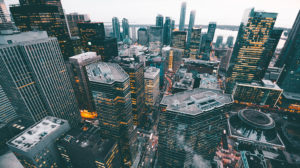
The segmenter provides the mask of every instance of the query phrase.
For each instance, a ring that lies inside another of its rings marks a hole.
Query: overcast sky
[[[135,24],[154,24],[156,15],[161,14],[165,16],[169,16],[175,19],[177,25],[179,22],[180,9],[182,0],[62,0],[63,7],[66,13],[75,12],[89,14],[92,21],[111,22],[111,18],[115,16],[121,20],[123,17],[128,18],[130,23]],[[274,12],[278,13],[277,20],[275,26],[280,27],[292,27],[293,23],[300,8],[300,0],[186,0],[187,4],[186,19],[186,24],[188,24],[189,14],[191,10],[196,10],[196,17],[195,24],[208,24],[208,22],[213,21],[217,22],[217,24],[225,25],[238,25],[241,21],[244,10],[251,7],[255,7],[256,10],[263,10],[269,12]],[[11,4],[18,3],[18,0],[5,0],[7,4]]]

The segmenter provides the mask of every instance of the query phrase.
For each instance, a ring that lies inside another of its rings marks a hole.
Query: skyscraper
[[[69,58],[69,69],[71,80],[78,103],[81,115],[82,118],[93,119],[97,118],[97,113],[95,112],[94,103],[88,87],[88,82],[85,70],[85,66],[94,63],[101,61],[101,57],[99,56],[94,52],[86,52]]]
[[[291,92],[299,94],[300,92],[300,47],[299,49],[300,41],[300,11],[299,11],[296,19],[287,39],[278,61],[277,65],[280,67],[284,67],[282,72],[278,80],[278,83],[281,88],[284,89],[284,92]]]
[[[13,119],[17,118],[17,115],[15,110],[11,104],[6,94],[2,88],[0,84],[0,123],[8,123],[8,122],[13,120]]]
[[[154,106],[159,96],[160,91],[159,89],[160,73],[160,69],[159,69],[155,67],[146,67],[145,70],[144,78],[145,88],[145,104],[151,107]]]
[[[215,42],[215,47],[218,48],[222,47],[223,41],[223,36],[217,36],[216,43]]]
[[[156,17],[156,26],[163,27],[163,23],[164,19],[162,15],[160,14],[159,13]]]
[[[208,39],[212,42],[214,38],[216,27],[217,27],[216,22],[210,22],[208,26],[208,30],[207,33]]]
[[[210,22],[208,26],[208,30],[207,33],[202,35],[201,44],[201,59],[206,60],[210,60],[211,51],[212,43],[213,41],[216,28],[216,23],[214,22]]]
[[[7,142],[8,147],[13,151],[18,159],[24,167],[42,167],[49,168],[54,167],[52,168],[63,167],[60,163],[60,157],[57,151],[55,144],[56,140],[62,135],[70,129],[69,123],[65,120],[54,117],[47,116],[39,122],[25,130],[20,134],[13,138]]]
[[[117,63],[125,70],[125,72],[129,75],[130,85],[131,97],[132,107],[133,121],[134,125],[139,126],[141,125],[142,116],[144,115],[145,107],[145,100],[144,95],[145,91],[144,80],[144,67],[143,63],[138,61],[137,58],[128,57],[124,57],[117,58],[113,61]]]
[[[70,32],[71,36],[79,36],[79,32],[77,24],[80,22],[86,22],[90,21],[90,19],[88,15],[86,14],[70,13],[71,14],[67,14],[66,17]]]
[[[171,25],[171,35],[172,33],[172,32],[175,28],[175,20],[172,20]]]
[[[182,2],[181,6],[180,19],[179,27],[179,31],[184,31],[185,23],[186,8],[186,2]]]
[[[233,47],[233,45],[234,37],[232,36],[228,36],[226,43],[227,47]]]
[[[201,36],[201,28],[192,28],[191,33],[189,49],[189,57],[192,59],[199,59],[200,50]]]
[[[186,45],[186,35],[187,35],[185,31],[173,31],[172,34],[171,47],[182,49],[185,49]]]
[[[240,26],[239,31],[230,62],[226,76],[226,92],[231,93],[234,87],[236,82],[250,83],[254,80],[261,80],[264,75],[264,71],[266,68],[261,65],[268,65],[263,58],[265,55],[269,37],[274,25],[278,13],[272,13],[256,11],[255,12],[253,7],[245,12],[245,17],[242,22]]]
[[[86,69],[89,81],[89,87],[93,97],[97,113],[99,114],[100,123],[102,135],[107,138],[111,138],[115,139],[118,143],[120,150],[121,158],[123,166],[127,167],[131,166],[135,157],[136,149],[136,130],[133,124],[133,120],[131,98],[129,75],[117,64],[109,63],[99,62],[86,66]]]
[[[113,17],[112,20],[113,33],[113,37],[117,38],[117,41],[121,41],[120,26],[119,19],[117,17]]]
[[[195,15],[196,11],[192,10],[190,13],[190,17],[188,30],[187,41],[187,47],[186,45],[187,49],[188,49],[190,45],[191,37],[192,30],[194,26],[195,19]]]
[[[130,37],[129,28],[129,24],[128,19],[124,18],[122,20],[123,37],[124,40],[128,35],[128,39]]]
[[[48,0],[42,1],[24,0],[20,0],[20,6],[15,5],[10,7],[10,10],[13,17],[15,23],[19,30],[23,32],[35,30],[46,31],[50,37],[56,37],[60,45],[61,51],[66,61],[69,57],[73,55],[73,51],[69,34],[65,17],[63,12],[62,7],[60,0]]]
[[[0,0],[0,35],[2,31],[9,30],[13,29],[13,25],[11,21],[11,19],[5,4],[4,1],[5,0]]]
[[[163,39],[163,29],[162,27],[152,26],[151,26],[149,30],[149,43],[152,42],[158,42],[162,43]]]
[[[166,16],[164,25],[163,30],[163,44],[166,45],[170,45],[171,37],[171,22],[172,22],[170,17],[167,17]]]
[[[71,125],[76,125],[80,120],[80,116],[78,106],[66,67],[56,38],[49,38],[46,32],[37,31],[35,32],[27,32],[9,35],[4,35],[0,36],[0,63],[0,85],[2,86],[19,116],[26,118],[32,121],[36,122],[49,115],[61,118],[68,120]]]
[[[145,28],[139,28],[138,31],[138,44],[143,45],[147,45],[148,43],[148,36],[147,29]]]
[[[164,96],[160,104],[161,108],[158,130],[159,134],[158,147],[158,162],[161,167],[190,167],[193,161],[193,157],[200,155],[206,159],[211,159],[214,155],[222,136],[222,132],[226,127],[226,113],[230,108],[233,101],[231,95],[223,94],[222,91],[209,89],[199,88],[178,93],[168,96]]]

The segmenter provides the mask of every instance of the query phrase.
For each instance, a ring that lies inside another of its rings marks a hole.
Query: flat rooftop
[[[83,53],[73,56],[68,59],[71,61],[75,61],[79,63],[79,64],[95,58],[99,58],[100,61],[101,57],[99,56],[97,56],[96,52],[86,52],[84,53]]]
[[[193,75],[192,73],[185,73],[183,74],[184,76],[178,81],[177,81],[173,84],[173,88],[188,89],[193,89],[194,82]]]
[[[299,101],[300,101],[300,93],[285,92],[284,90],[283,95],[284,97],[288,99]]]
[[[251,87],[265,88],[266,89],[278,90],[282,91],[282,90],[277,84],[272,82],[273,81],[267,80],[261,80],[263,81],[259,81],[250,83],[238,83],[238,85],[246,86]]]
[[[27,32],[22,32],[14,33],[10,34],[0,35],[0,45],[5,45],[18,43],[23,42],[39,40],[43,39],[48,38],[47,32],[45,31],[31,31]]]
[[[89,80],[91,81],[103,83],[112,83],[116,81],[120,82],[124,82],[125,80],[129,78],[129,76],[120,66],[120,65],[114,63],[98,62],[99,63],[94,63],[86,66],[86,69]]]
[[[163,98],[161,102],[161,105],[165,105],[167,106],[167,110],[174,111],[191,115],[196,115],[202,113],[202,112],[211,110],[215,108],[223,106],[227,104],[232,104],[233,100],[232,96],[228,94],[224,94],[222,91],[218,90],[199,88],[195,89],[177,93],[173,95],[165,96]]]
[[[160,69],[155,67],[146,67],[144,74],[144,78],[151,79],[153,79],[160,74]]]
[[[242,151],[241,154],[241,158],[243,162],[242,162],[244,165],[244,167],[255,168],[267,168],[267,166],[264,158],[263,155],[257,154],[253,154],[247,151]]]
[[[62,125],[66,123],[67,123],[67,121],[54,117],[48,116],[42,120],[38,123],[30,127],[20,134],[15,137],[9,141],[8,142],[9,145],[13,146],[18,149],[26,152],[47,137],[57,130]]]
[[[105,158],[113,146],[115,145],[116,141],[115,141],[111,139],[104,139],[101,137],[100,128],[89,126],[91,127],[84,127],[88,130],[83,130],[75,128],[66,133],[63,137],[60,138],[59,142],[65,146],[67,146],[75,151],[79,151],[84,149],[90,151],[93,155],[97,157],[97,159],[105,160]],[[80,150],[75,150],[78,149]]]
[[[201,88],[216,89],[220,89],[220,87],[217,77],[215,75],[211,75],[206,73],[202,74],[199,75],[199,76],[201,80],[200,83],[199,87]]]

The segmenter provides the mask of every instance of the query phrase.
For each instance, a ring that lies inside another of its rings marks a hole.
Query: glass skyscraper
[[[82,22],[86,22],[90,21],[90,19],[88,15],[86,14],[70,13],[71,14],[67,14],[66,17],[70,32],[71,36],[79,36],[79,32],[78,28],[77,23]]]
[[[163,26],[164,17],[160,14],[159,13],[156,17],[156,26],[164,27]]]
[[[27,32],[9,35],[2,35],[0,38],[0,61],[0,85],[2,86],[19,116],[26,118],[32,121],[36,122],[49,115],[68,120],[71,125],[76,125],[80,120],[80,116],[78,106],[66,67],[56,38],[48,38],[46,31],[37,31],[35,32]]]
[[[113,35],[113,37],[117,38],[117,41],[120,41],[121,40],[120,27],[119,19],[117,17],[113,17],[112,20]]]
[[[42,1],[24,0],[20,0],[20,5],[15,5],[10,7],[10,10],[15,23],[19,30],[23,32],[37,30],[43,31],[47,31],[48,35],[51,37],[56,37],[58,41],[63,55],[66,61],[69,57],[73,55],[73,51],[69,34],[67,24],[60,0],[48,0]]]
[[[184,31],[173,31],[172,34],[171,47],[182,49],[184,50],[186,46],[186,39],[187,33]]]
[[[237,38],[226,76],[226,92],[231,93],[234,87],[236,82],[243,82],[250,83],[254,80],[261,80],[264,75],[264,71],[265,67],[261,67],[269,64],[266,63],[264,58],[267,51],[268,41],[270,34],[273,29],[274,24],[278,13],[272,13],[256,11],[255,12],[253,7],[245,12],[245,17],[242,22],[240,26]]]
[[[145,28],[139,28],[138,31],[138,44],[143,45],[147,45],[148,43],[148,36],[147,29]]]
[[[199,59],[200,50],[201,34],[201,28],[192,28],[191,33],[189,49],[189,57],[192,59]]]
[[[187,47],[186,45],[187,49],[188,49],[190,45],[191,37],[192,30],[194,26],[195,18],[196,11],[192,10],[190,13],[190,17],[188,30],[187,41]]]
[[[8,123],[8,122],[13,120],[13,119],[17,118],[17,115],[15,110],[11,104],[6,94],[0,84],[0,123]]]
[[[167,17],[166,16],[164,25],[163,30],[163,44],[166,45],[170,45],[171,37],[171,23],[172,21],[170,17]]]
[[[181,7],[180,17],[179,30],[182,31],[183,31],[185,26],[185,22],[186,8],[186,2],[182,2]]]
[[[129,29],[129,24],[128,19],[124,18],[122,20],[123,37],[124,40],[127,36],[129,37],[130,36]]]
[[[284,67],[282,72],[278,80],[279,85],[285,92],[289,92],[300,93],[300,47],[299,49],[300,43],[300,12],[299,10],[297,17],[291,30],[288,36],[288,38],[283,48],[277,64],[280,67]]]
[[[101,130],[103,136],[109,138],[113,138],[117,141],[120,148],[121,159],[122,161],[123,167],[130,167],[133,163],[133,159],[135,158],[136,150],[136,137],[137,139],[136,129],[133,124],[132,105],[131,100],[130,83],[129,76],[118,64],[110,63],[99,62],[97,63],[91,64],[86,67],[89,83],[89,87],[92,94],[96,109],[97,113],[99,114],[99,118]]]

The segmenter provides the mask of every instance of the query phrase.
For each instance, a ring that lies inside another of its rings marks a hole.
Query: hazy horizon
[[[177,25],[179,23],[179,19],[181,4],[182,0],[126,0],[128,1],[121,0],[77,0],[61,0],[66,14],[75,12],[89,15],[92,21],[111,22],[112,17],[117,17],[121,20],[123,18],[127,18],[130,24],[155,24],[155,18],[157,14],[161,14],[164,16],[170,16],[173,20],[174,18]],[[194,0],[186,0],[187,4],[186,17],[185,24],[188,24],[190,11],[192,10],[196,10],[196,14],[195,25],[207,25],[208,23],[213,21],[220,25],[239,25],[240,23],[245,9],[253,7],[257,10],[262,10],[268,12],[276,12],[278,15],[275,27],[282,27],[291,28],[299,10],[300,4],[300,0],[287,0],[283,1],[281,0],[212,0],[208,1]],[[5,0],[7,5],[18,3],[18,0]]]

